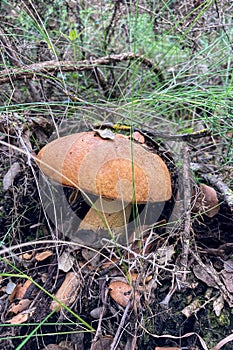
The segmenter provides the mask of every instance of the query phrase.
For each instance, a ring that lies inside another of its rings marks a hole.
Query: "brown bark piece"
[[[68,306],[72,304],[74,301],[77,295],[79,288],[79,282],[80,282],[77,276],[74,272],[68,272],[66,275],[65,279],[61,286],[55,295],[56,299],[57,299],[64,304]],[[58,301],[54,300],[53,300],[50,306],[50,310],[61,310],[61,306]]]

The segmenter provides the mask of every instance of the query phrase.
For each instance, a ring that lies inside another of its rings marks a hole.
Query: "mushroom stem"
[[[122,236],[125,240],[127,233],[127,226],[129,219],[132,205],[124,203],[119,200],[111,200],[104,198],[99,197],[90,209],[80,224],[78,230],[78,232],[82,230],[91,230],[96,232],[101,231],[105,231],[106,233],[105,237],[109,239],[109,229],[114,232],[114,237]]]

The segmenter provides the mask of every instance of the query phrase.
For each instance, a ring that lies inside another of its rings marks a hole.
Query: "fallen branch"
[[[163,79],[162,73],[156,64],[149,59],[144,57],[140,55],[129,52],[127,53],[111,55],[95,59],[90,59],[75,62],[73,61],[48,61],[37,63],[31,65],[27,65],[16,68],[8,68],[0,72],[0,84],[3,84],[13,80],[17,80],[32,79],[36,75],[47,75],[50,73],[52,74],[60,72],[67,72],[91,70],[96,67],[103,65],[109,65],[115,62],[129,61],[136,60],[141,63],[145,65],[157,74],[159,79],[162,81]]]

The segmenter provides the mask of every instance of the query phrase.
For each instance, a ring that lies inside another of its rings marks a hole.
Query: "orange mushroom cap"
[[[93,194],[111,199],[120,199],[126,202],[131,202],[144,203],[149,201],[154,202],[162,202],[170,199],[172,194],[171,187],[171,178],[167,167],[163,160],[157,155],[147,150],[143,146],[132,141],[127,136],[120,134],[116,134],[114,139],[103,139],[94,131],[73,134],[56,139],[42,148],[38,155],[38,164],[45,175],[57,182],[66,186],[81,188],[82,190]]]

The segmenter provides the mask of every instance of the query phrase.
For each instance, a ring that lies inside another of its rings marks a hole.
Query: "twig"
[[[13,80],[17,80],[32,79],[36,75],[48,75],[48,73],[57,73],[61,71],[71,71],[69,72],[78,71],[93,70],[93,68],[102,65],[109,65],[113,62],[117,62],[137,60],[142,64],[146,65],[147,67],[151,69],[157,74],[159,79],[163,80],[162,72],[156,64],[149,59],[143,56],[129,52],[127,53],[111,55],[95,59],[89,60],[84,60],[75,62],[73,61],[48,61],[36,63],[29,65],[22,66],[19,68],[10,68],[0,71],[0,84],[8,82],[12,79]]]
[[[201,130],[191,133],[187,134],[169,134],[162,132],[155,132],[151,130],[145,130],[136,128],[129,125],[107,122],[107,123],[98,124],[90,125],[91,128],[99,129],[103,129],[107,128],[118,131],[120,130],[125,131],[138,131],[142,134],[147,138],[151,138],[155,137],[159,138],[166,139],[173,141],[173,140],[179,142],[189,141],[193,139],[197,139],[211,135],[211,130],[205,128]]]
[[[114,350],[116,345],[117,345],[119,336],[122,328],[124,326],[125,320],[127,315],[132,302],[131,299],[130,299],[127,304],[125,309],[121,320],[116,333],[112,343],[111,342],[110,350]]]
[[[105,314],[106,308],[107,295],[108,291],[106,288],[104,291],[103,300],[103,304],[99,317],[97,329],[94,338],[92,342],[91,349],[92,350],[93,350],[95,346],[95,342],[97,341],[100,336],[101,338],[102,332],[101,327],[104,314]],[[105,282],[102,287],[103,290],[105,287]]]

